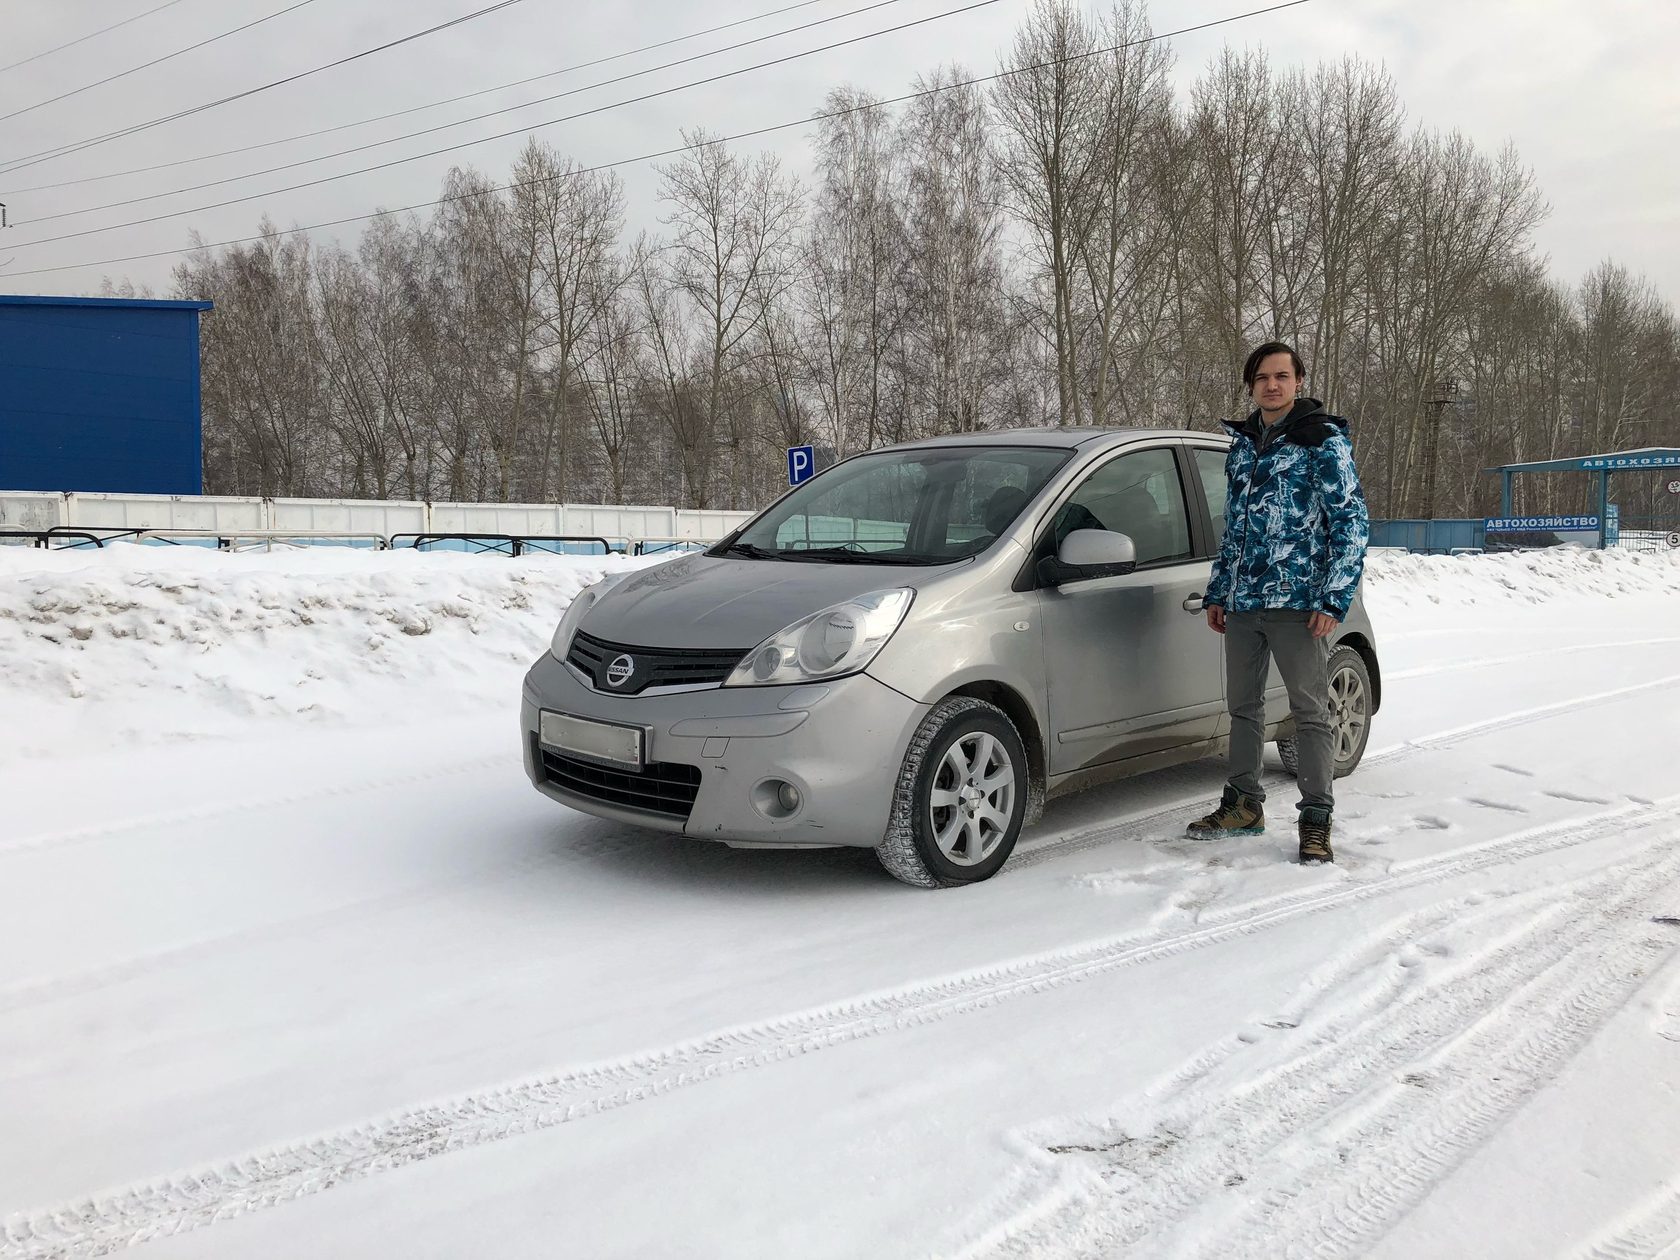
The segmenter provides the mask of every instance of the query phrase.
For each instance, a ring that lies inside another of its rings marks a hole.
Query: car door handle
[[[1186,598],[1181,605],[1185,611],[1193,613],[1202,611],[1204,607],[1204,596],[1198,593]]]

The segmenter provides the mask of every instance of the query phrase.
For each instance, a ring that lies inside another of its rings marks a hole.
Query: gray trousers
[[[1244,795],[1263,801],[1266,794],[1260,783],[1264,742],[1265,694],[1270,660],[1275,659],[1287,688],[1296,730],[1300,808],[1333,808],[1334,734],[1330,719],[1328,672],[1329,638],[1312,639],[1305,610],[1280,609],[1241,613],[1227,612],[1225,640],[1227,703],[1231,718],[1229,785]]]

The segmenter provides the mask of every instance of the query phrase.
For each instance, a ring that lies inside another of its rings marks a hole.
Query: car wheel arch
[[[1335,641],[1335,647],[1346,646],[1357,652],[1365,665],[1371,683],[1372,701],[1371,711],[1373,715],[1380,710],[1382,699],[1382,682],[1377,658],[1374,648],[1366,636],[1356,631],[1345,635]]]

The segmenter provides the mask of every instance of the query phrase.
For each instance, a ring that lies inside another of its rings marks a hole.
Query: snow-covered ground
[[[971,889],[926,894],[894,883],[865,851],[756,853],[678,840],[569,813],[529,789],[516,749],[518,679],[571,596],[609,562],[327,552],[243,555],[120,546],[96,553],[0,552],[0,1258],[99,1255],[137,1245],[155,1257],[369,1257],[1656,1256],[1680,1242],[1680,561],[1670,555],[1373,556],[1366,596],[1380,635],[1386,698],[1364,766],[1340,787],[1336,867],[1293,864],[1292,793],[1278,776],[1268,837],[1203,845],[1175,838],[1223,777],[1210,762],[1055,801],[999,878]]]

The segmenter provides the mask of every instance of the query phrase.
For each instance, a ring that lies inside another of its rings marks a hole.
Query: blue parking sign
[[[788,477],[790,486],[797,486],[815,474],[814,446],[810,445],[787,448]]]

